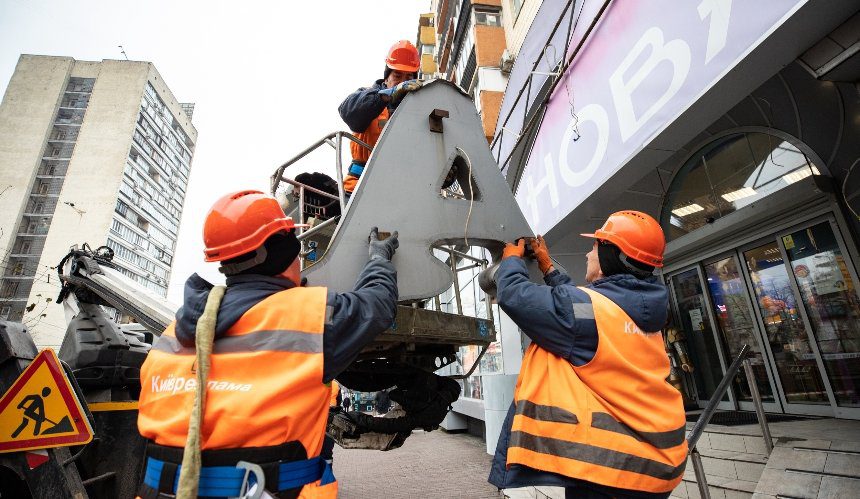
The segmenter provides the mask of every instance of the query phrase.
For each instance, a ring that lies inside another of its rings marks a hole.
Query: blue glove
[[[420,80],[414,80],[405,81],[391,88],[387,88],[378,92],[380,94],[389,96],[392,104],[396,105],[410,92],[415,91],[421,88],[424,83]]]

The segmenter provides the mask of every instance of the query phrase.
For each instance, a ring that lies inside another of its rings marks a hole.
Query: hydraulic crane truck
[[[388,389],[397,409],[382,417],[333,409],[326,432],[342,447],[387,450],[401,446],[414,428],[436,429],[462,391],[456,379],[470,376],[496,335],[488,296],[481,314],[465,309],[458,275],[466,269],[482,269],[485,276],[507,242],[532,233],[488,148],[479,118],[470,97],[450,81],[434,80],[406,97],[388,122],[351,197],[342,190],[342,147],[347,141],[370,148],[347,131],[331,133],[278,168],[271,180],[271,189],[290,216],[313,227],[300,230],[302,273],[310,285],[322,286],[348,292],[367,259],[367,234],[374,225],[382,232],[399,231],[400,246],[393,261],[398,271],[399,302],[395,324],[377,338],[337,380],[352,391],[371,392]],[[90,248],[73,248],[58,267],[63,288],[58,301],[64,304],[69,325],[58,356],[93,429],[95,439],[86,445],[43,449],[49,461],[31,469],[25,452],[0,453],[0,497],[45,498],[132,497],[143,469],[144,443],[136,428],[140,366],[153,343],[173,318],[176,306],[142,289],[118,271],[110,247]],[[38,352],[24,325],[0,321],[0,394],[6,390]],[[291,178],[287,170],[318,148],[330,147],[335,151],[336,179],[322,173],[303,173]],[[463,365],[459,375],[440,376],[434,372],[458,361],[458,348],[470,344],[483,349],[472,365]],[[106,306],[133,317],[138,324],[119,325],[109,318]]]

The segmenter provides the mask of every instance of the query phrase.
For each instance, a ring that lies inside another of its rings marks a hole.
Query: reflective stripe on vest
[[[326,311],[326,288],[306,287],[286,290],[272,295],[250,309],[220,338],[214,343],[202,431],[203,450],[275,446],[298,440],[304,447],[308,458],[319,456],[327,418],[331,388],[323,383],[323,334]],[[162,446],[184,447],[196,384],[194,348],[182,347],[176,339],[175,323],[170,325],[156,343],[142,366],[138,427],[141,435]]]
[[[389,118],[389,111],[385,107],[382,112],[372,121],[365,131],[355,134],[358,139],[364,142],[373,148],[376,144]],[[350,141],[350,149],[352,156],[354,162],[365,166],[372,152],[357,143]],[[353,192],[359,176],[350,174],[344,177],[344,188],[346,192]]]
[[[681,481],[686,462],[685,417],[680,393],[665,382],[669,367],[660,333],[643,333],[623,310],[606,297],[588,288],[580,288],[593,299],[589,311],[580,303],[575,316],[582,318],[593,314],[599,335],[597,352],[588,364],[577,367],[532,343],[525,354],[515,393],[515,413],[508,453],[507,465],[518,464],[608,486],[650,492],[668,492]]]

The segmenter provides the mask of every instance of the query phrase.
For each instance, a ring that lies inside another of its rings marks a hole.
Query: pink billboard
[[[614,0],[605,12],[555,89],[516,193],[517,199],[535,233],[546,233],[646,146],[658,134],[808,0],[769,0],[765,2],[741,0]],[[582,15],[572,36],[571,50],[576,46],[605,0],[583,0]]]

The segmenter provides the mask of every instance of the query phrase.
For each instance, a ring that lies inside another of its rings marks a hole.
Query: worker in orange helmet
[[[394,322],[397,296],[396,272],[391,260],[398,245],[397,232],[380,242],[376,227],[370,233],[369,258],[352,292],[338,293],[322,287],[301,286],[299,263],[300,242],[296,238],[294,221],[285,215],[275,199],[258,191],[246,190],[225,195],[216,201],[206,217],[203,232],[206,262],[221,262],[220,271],[226,274],[226,288],[217,311],[202,413],[199,429],[202,467],[196,495],[210,497],[245,497],[248,476],[238,464],[257,466],[252,482],[277,497],[332,498],[337,496],[337,484],[330,466],[320,457],[332,392],[330,382],[352,362],[366,345]],[[186,439],[192,440],[189,419],[195,400],[197,362],[195,343],[211,314],[210,293],[222,291],[195,274],[186,281],[184,302],[175,319],[155,342],[142,367],[138,425],[141,435],[148,440],[146,472],[140,495],[143,499],[175,495]]]
[[[421,88],[421,82],[417,79],[420,66],[420,59],[417,48],[408,40],[400,40],[390,47],[386,60],[383,79],[376,80],[372,86],[359,89],[347,97],[338,108],[341,117],[358,138],[370,146],[374,147],[388,119],[405,95]],[[363,171],[371,151],[360,145],[350,141],[352,161],[344,180],[344,191],[348,194],[352,193]]]
[[[652,271],[662,266],[665,241],[661,227],[651,216],[634,210],[613,213],[601,228],[583,236],[595,239],[592,249],[586,256],[586,286],[574,286],[569,276],[555,269],[542,236],[529,241],[547,286],[530,282],[524,260],[526,240],[506,245],[496,276],[498,304],[533,341],[524,356],[511,407],[504,423],[488,481],[501,488],[541,485],[565,487],[567,498],[666,498],[682,479],[686,461],[685,416],[681,394],[665,381],[670,368],[660,331],[667,319],[668,291]]]

